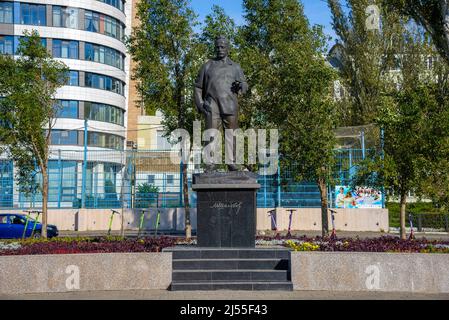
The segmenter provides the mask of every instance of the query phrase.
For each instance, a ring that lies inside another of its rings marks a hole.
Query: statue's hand
[[[242,88],[242,83],[239,81],[234,81],[232,84],[231,91],[237,94],[239,93],[239,92]]]
[[[211,112],[211,108],[209,103],[208,101],[204,101],[201,108],[201,112],[205,114],[209,113]]]

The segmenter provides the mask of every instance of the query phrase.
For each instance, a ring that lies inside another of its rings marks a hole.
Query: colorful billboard
[[[382,208],[382,192],[374,188],[364,187],[358,187],[352,188],[348,186],[335,186],[335,208]]]

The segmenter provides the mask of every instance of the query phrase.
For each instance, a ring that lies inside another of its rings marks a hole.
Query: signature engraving
[[[210,207],[210,208],[215,209],[225,209],[227,208],[236,209],[235,215],[236,213],[237,215],[240,210],[242,205],[242,202],[234,201],[236,202],[226,202],[216,201],[218,202],[214,202]]]

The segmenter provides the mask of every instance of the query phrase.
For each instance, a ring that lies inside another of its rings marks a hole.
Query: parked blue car
[[[28,218],[28,224],[25,223],[27,218],[25,215],[17,214],[0,214],[0,239],[7,239],[22,238],[24,231],[26,225],[25,237],[31,237],[35,223],[35,220],[31,218]],[[47,225],[47,234],[48,238],[56,237],[59,233],[57,227],[54,225]],[[36,224],[33,236],[35,238],[39,238],[42,233],[42,224],[38,222]]]

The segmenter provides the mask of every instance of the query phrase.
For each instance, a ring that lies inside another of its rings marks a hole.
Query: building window
[[[53,26],[56,27],[61,27],[77,29],[79,28],[79,10],[76,8],[53,6]]]
[[[8,160],[0,160],[0,207],[12,207],[13,205],[14,176],[13,171],[13,162]]]
[[[125,27],[120,21],[112,17],[87,10],[85,12],[85,31],[97,32],[113,37],[121,41],[123,39]]]
[[[56,130],[52,130],[51,137],[51,144],[56,145],[77,145],[78,143],[78,131],[74,131]]]
[[[105,34],[109,36],[111,36],[115,38],[119,38],[119,36],[117,28],[118,27],[117,24],[116,19],[115,19],[111,17],[105,16]]]
[[[13,55],[14,51],[13,46],[14,48],[14,37],[12,36],[0,36],[0,54],[6,54]]]
[[[174,183],[174,175],[167,175],[167,185],[173,185]]]
[[[91,11],[86,10],[85,13],[85,30],[88,31],[95,32],[99,32],[100,17],[99,14]]]
[[[63,25],[63,21],[62,23],[63,18],[63,14],[62,9],[60,6],[53,6],[52,9],[52,14],[53,26],[56,27],[62,27]]]
[[[91,73],[85,72],[85,86],[87,87],[105,90],[111,91],[119,94],[124,96],[124,83],[117,79],[102,75]]]
[[[88,132],[88,146],[91,147],[96,147],[112,149],[122,150],[124,146],[124,138],[114,135],[105,133],[95,132]]]
[[[70,41],[54,39],[53,42],[53,57],[58,58],[63,58],[78,59],[78,51],[79,45],[78,41]]]
[[[112,123],[123,126],[124,124],[124,112],[122,109],[109,105],[89,102],[85,102],[84,109],[88,119],[90,120],[107,122]]]
[[[67,85],[74,86],[79,86],[79,72],[77,71],[69,71],[69,84]]]
[[[13,23],[13,2],[0,2],[0,23]]]
[[[49,197],[51,202],[72,202],[76,198],[77,182],[77,161],[61,161],[49,160],[48,163],[49,185]]]
[[[114,203],[117,199],[117,173],[120,169],[119,165],[114,164],[106,163],[104,165],[104,193],[105,199],[106,199],[110,200],[107,202],[114,201],[111,203]]]
[[[124,56],[120,52],[116,50],[111,48],[93,44],[91,43],[85,43],[85,60],[97,62],[102,63],[116,67],[123,70],[124,64]]]
[[[58,118],[65,118],[78,119],[78,101],[74,100],[57,100],[56,105],[56,114]]]
[[[20,23],[22,24],[29,25],[46,26],[46,5],[30,4],[24,3],[20,3]]]
[[[99,1],[115,7],[121,11],[124,11],[124,7],[125,1],[123,0],[97,0]]]
[[[148,176],[147,180],[148,184],[153,185],[155,184],[155,176],[153,175],[148,175]]]

